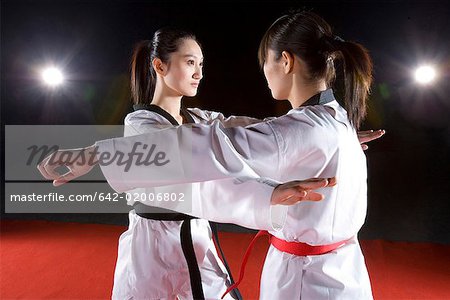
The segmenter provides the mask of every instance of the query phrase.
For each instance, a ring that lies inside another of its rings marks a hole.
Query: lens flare
[[[432,66],[426,65],[417,68],[414,75],[417,82],[421,84],[428,84],[432,82],[433,82],[436,77],[436,73],[435,69]]]
[[[49,67],[42,71],[42,77],[45,83],[53,87],[56,86],[61,85],[64,80],[63,76],[60,70],[54,67]]]

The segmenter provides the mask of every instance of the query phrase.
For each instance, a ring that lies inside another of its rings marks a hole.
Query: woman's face
[[[274,99],[279,100],[283,100],[288,99],[289,91],[289,80],[286,80],[284,63],[282,58],[276,60],[276,52],[269,49],[267,53],[266,59],[264,63],[263,70],[270,90]]]
[[[202,72],[203,62],[203,55],[199,45],[194,39],[183,39],[176,52],[172,53],[166,67],[167,67],[167,71],[164,77],[164,80],[168,88],[169,88],[179,96],[195,96],[200,82],[203,76]]]

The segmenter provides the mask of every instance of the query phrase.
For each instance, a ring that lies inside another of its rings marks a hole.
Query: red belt
[[[336,249],[347,242],[349,240],[341,241],[336,243],[325,245],[321,245],[313,246],[305,243],[297,242],[288,242],[284,240],[271,235],[270,238],[270,242],[274,247],[283,252],[299,256],[318,255],[324,254],[332,251]]]
[[[327,253],[332,251],[336,249],[347,242],[348,240],[343,241],[332,244],[326,245],[321,245],[313,246],[305,243],[299,242],[288,242],[282,239],[280,239],[270,234],[266,231],[259,231],[253,239],[249,245],[246,251],[242,262],[240,271],[239,278],[234,284],[229,287],[223,295],[222,298],[228,293],[239,285],[243,278],[248,258],[253,248],[255,243],[258,238],[264,235],[269,235],[270,243],[277,249],[284,252],[298,256],[319,255]]]

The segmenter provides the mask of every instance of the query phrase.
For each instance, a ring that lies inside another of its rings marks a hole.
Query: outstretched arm
[[[222,113],[213,111],[202,110],[197,108],[191,108],[190,111],[192,113],[202,122],[206,124],[211,124],[214,120],[218,120],[226,127],[232,127],[245,126],[261,122],[270,118],[262,120],[251,117],[245,116],[233,116],[225,117]],[[375,140],[379,138],[385,134],[385,130],[369,130],[365,131],[358,131],[357,133],[361,146],[363,150],[367,150],[370,147],[365,143]]]
[[[55,186],[68,181],[87,173],[92,169],[92,163],[97,161],[110,185],[117,191],[125,191],[140,187],[151,187],[238,177],[252,178],[265,177],[277,180],[279,175],[279,153],[278,144],[272,129],[269,125],[264,122],[252,127],[225,128],[217,121],[210,125],[180,126],[142,135],[111,139],[98,142],[93,146],[87,148],[67,151],[60,150],[45,159],[40,165],[41,172],[49,179],[55,180]],[[61,176],[54,170],[60,165],[66,165],[70,171]]]
[[[334,186],[335,182],[335,178],[330,179],[313,179],[301,181],[293,181],[282,184],[275,184],[275,186],[261,183],[256,179],[251,179],[244,182],[228,179],[203,182],[199,184],[200,193],[193,193],[192,215],[217,222],[227,223],[231,223],[250,228],[260,230],[277,230],[282,229],[287,216],[288,206],[301,202],[308,201],[319,201],[325,197],[321,193],[325,191],[319,188]],[[188,210],[187,214],[192,214]],[[322,201],[329,201],[325,199]]]
[[[98,162],[95,156],[97,154],[96,147],[94,145],[84,148],[59,150],[51,154],[39,163],[37,167],[41,174],[48,180],[53,180],[54,186],[59,186],[86,174],[89,173]],[[270,202],[273,205],[291,205],[301,201],[319,201],[323,199],[323,195],[314,191],[324,187],[330,187],[336,185],[336,177],[327,179],[325,178],[316,178],[304,180],[300,180],[292,181],[280,184],[274,187]],[[56,169],[64,166],[69,170],[63,174],[58,173]]]

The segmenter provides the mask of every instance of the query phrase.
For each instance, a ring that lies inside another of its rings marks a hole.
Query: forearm
[[[275,184],[269,184],[261,182],[257,179],[251,179],[243,181],[235,179],[225,179],[215,181],[203,182],[199,184],[200,193],[197,193],[193,199],[193,210],[196,215],[203,218],[217,222],[226,223],[231,223],[245,227],[260,230],[279,230],[283,227],[287,213],[287,206],[277,205],[271,205],[271,199]]]

